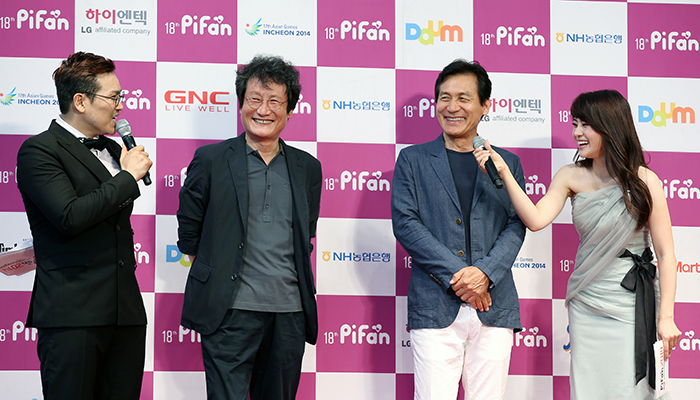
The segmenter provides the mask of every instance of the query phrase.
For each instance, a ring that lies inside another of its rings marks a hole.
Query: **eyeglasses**
[[[121,94],[113,96],[108,96],[102,95],[95,93],[85,92],[84,94],[92,95],[108,99],[114,101],[114,106],[115,108],[119,106],[124,99],[125,98],[123,94]]]
[[[278,99],[274,99],[263,100],[259,98],[249,97],[245,97],[245,100],[249,107],[253,109],[257,109],[261,106],[263,102],[266,102],[268,108],[273,111],[277,111],[288,101],[279,101]]]

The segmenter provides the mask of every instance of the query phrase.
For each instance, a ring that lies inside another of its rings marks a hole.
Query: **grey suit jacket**
[[[463,216],[448,159],[442,134],[436,140],[406,148],[400,152],[393,176],[391,204],[393,229],[396,238],[412,257],[412,266],[408,298],[408,329],[443,328],[450,325],[457,316],[461,302],[448,284],[454,273],[467,266],[464,254],[465,231],[461,223]],[[478,171],[474,191],[470,216],[471,230],[471,259],[474,265],[486,273],[493,283],[490,292],[493,304],[488,312],[478,312],[479,317],[484,325],[521,329],[518,297],[512,274],[511,268],[524,239],[525,227],[515,212],[505,189],[497,189],[485,173]],[[495,148],[503,157],[519,184],[524,187],[523,171],[518,157],[506,150]]]
[[[180,204],[177,212],[178,224],[179,248],[182,253],[196,255],[187,280],[181,322],[183,326],[208,335],[219,327],[240,283],[239,277],[246,241],[246,228],[248,212],[248,186],[245,134],[235,138],[198,148],[188,168],[188,174],[180,194]],[[314,237],[319,214],[322,174],[320,162],[308,153],[287,145],[279,140],[285,151],[292,190],[293,214],[294,256],[306,326],[306,341],[315,345],[318,332],[317,308],[315,297],[315,287],[310,258],[312,247],[310,240]]]

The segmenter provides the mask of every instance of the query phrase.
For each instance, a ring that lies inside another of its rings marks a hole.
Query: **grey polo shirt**
[[[248,173],[248,183],[249,203],[247,221],[246,243],[240,275],[240,286],[231,308],[243,310],[266,312],[294,312],[303,311],[302,307],[297,275],[294,263],[294,246],[292,224],[292,190],[284,152],[281,147],[279,152],[267,166],[258,152],[246,144],[246,158]]]

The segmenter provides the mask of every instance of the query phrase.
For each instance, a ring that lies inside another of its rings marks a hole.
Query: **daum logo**
[[[342,345],[346,344],[359,345],[365,344],[372,345],[390,345],[391,343],[390,335],[386,332],[382,332],[382,325],[378,324],[374,325],[362,324],[358,326],[354,324],[343,324],[340,328],[340,332],[334,332],[330,331],[324,333],[325,343],[330,345],[335,344],[337,340]]]
[[[677,179],[672,179],[669,184],[669,181],[664,178],[663,183],[664,192],[667,198],[672,199],[677,198],[681,199],[686,200],[700,199],[700,189],[693,186],[693,179],[688,179],[681,181]]]
[[[530,348],[543,348],[547,347],[547,338],[543,335],[539,335],[539,327],[534,327],[527,329],[524,326],[523,331],[515,333],[515,346],[519,347],[523,345]]]
[[[188,255],[184,255],[180,252],[179,248],[175,245],[166,245],[166,262],[172,263],[177,262],[184,267],[189,267],[192,265],[192,261]]]
[[[360,191],[366,190],[373,191],[385,191],[387,192],[391,190],[391,183],[386,179],[382,179],[382,172],[378,171],[374,172],[362,171],[358,174],[357,171],[351,171],[345,170],[340,174],[340,179],[330,178],[326,178],[326,190],[335,190],[337,183],[341,191],[347,190]]]
[[[537,34],[538,28],[534,26],[528,28],[522,27],[499,26],[496,30],[495,38],[496,40],[496,45],[506,44],[510,46],[541,47],[545,47],[545,40],[544,36]],[[482,36],[482,45],[490,45],[494,35],[485,32]]]
[[[220,112],[229,112],[229,104],[228,97],[231,93],[227,91],[205,91],[167,90],[164,95],[164,99],[166,103],[165,107],[165,111],[182,111],[187,112],[192,111],[211,112],[215,113]]]
[[[406,40],[414,41],[417,40],[424,45],[433,45],[437,36],[441,42],[449,41],[450,42],[463,42],[463,29],[458,25],[444,25],[443,21],[438,21],[437,31],[434,28],[434,21],[429,19],[427,28],[421,28],[417,23],[406,23]]]
[[[346,38],[359,41],[363,40],[376,41],[390,41],[390,31],[381,27],[383,23],[379,20],[373,22],[365,21],[353,21],[345,20],[341,22],[340,29],[340,39],[345,40]],[[328,27],[327,32],[327,39],[333,39],[333,34],[336,30]]]
[[[638,106],[638,119],[640,123],[646,123],[651,122],[651,124],[657,127],[666,127],[669,119],[673,123],[686,123],[695,124],[695,110],[691,107],[684,107],[676,106],[676,102],[671,102],[668,111],[666,111],[666,103],[661,101],[659,110],[653,110],[651,106],[642,105]]]
[[[0,29],[9,29],[15,21],[17,29],[50,30],[63,30],[67,31],[71,28],[68,20],[60,17],[61,11],[57,9],[52,11],[42,10],[31,10],[21,9],[17,11],[16,17],[0,17]]]
[[[0,92],[0,104],[6,105],[10,105],[14,99],[16,87],[15,86],[10,93],[4,93]]]
[[[691,330],[684,332],[684,337],[682,336],[678,344],[679,348],[684,351],[700,351],[700,338],[694,338],[695,334],[694,330]]]
[[[182,35],[207,36],[232,36],[233,32],[232,26],[224,22],[224,15],[219,15],[215,16],[203,15],[202,16],[185,14],[181,18],[179,22],[169,21],[165,23],[165,34],[170,35],[178,33]]]

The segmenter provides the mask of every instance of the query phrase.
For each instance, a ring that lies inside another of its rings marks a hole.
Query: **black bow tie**
[[[79,138],[81,142],[89,149],[93,149],[102,150],[106,149],[108,144],[110,140],[102,135],[100,135],[96,138]]]

